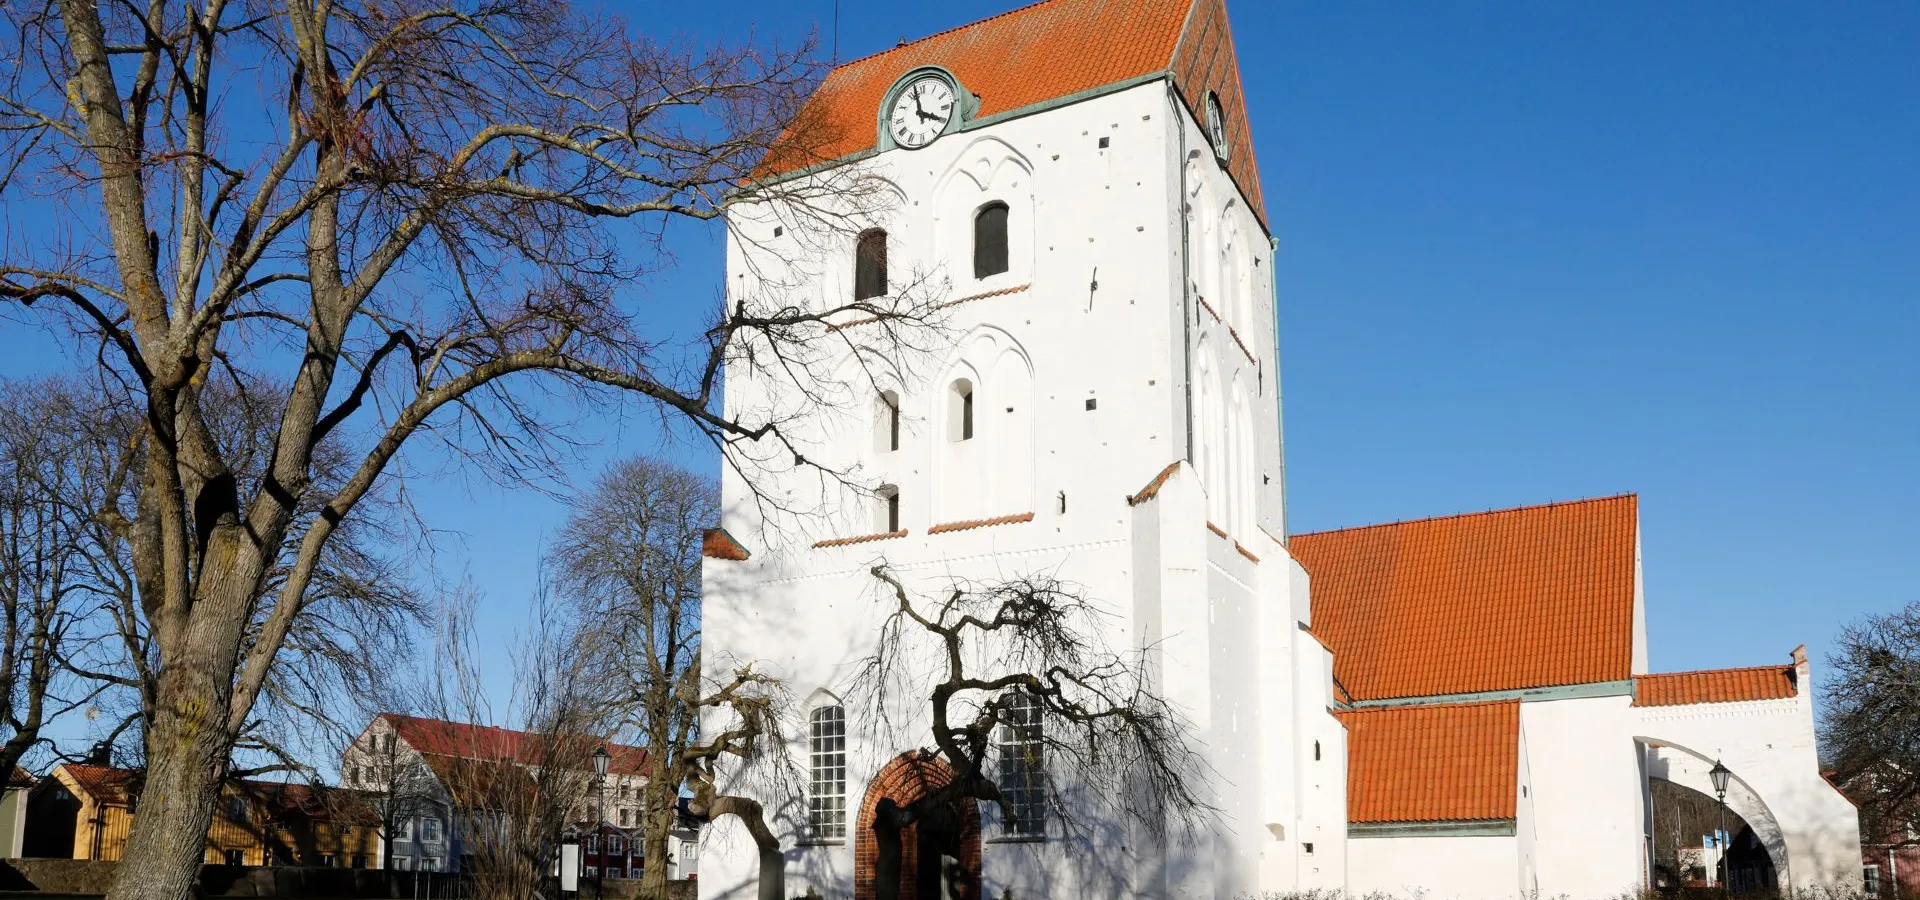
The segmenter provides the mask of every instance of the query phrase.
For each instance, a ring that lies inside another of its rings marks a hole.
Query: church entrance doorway
[[[870,782],[860,808],[855,837],[855,900],[880,900],[882,880],[893,882],[900,900],[978,900],[981,896],[981,825],[977,801],[967,798],[934,809],[921,801],[951,781],[954,772],[943,760],[918,750],[895,756]],[[910,822],[898,830],[874,827],[886,820],[897,821],[904,816]]]

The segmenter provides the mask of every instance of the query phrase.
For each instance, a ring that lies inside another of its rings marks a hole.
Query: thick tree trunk
[[[107,895],[114,900],[191,900],[231,745],[225,726],[231,680],[211,674],[220,667],[204,665],[163,669],[154,716],[147,737],[148,766],[123,860]]]
[[[715,820],[724,815],[735,815],[745,824],[758,849],[759,862],[756,900],[785,900],[785,857],[778,840],[766,824],[761,803],[741,797],[721,796],[713,800],[709,808],[709,816]]]

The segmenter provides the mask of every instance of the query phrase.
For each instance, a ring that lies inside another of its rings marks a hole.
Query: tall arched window
[[[884,485],[876,490],[875,519],[875,532],[892,533],[900,530],[900,502],[899,489],[893,485]]]
[[[977,212],[974,221],[974,252],[973,265],[975,278],[983,278],[1008,271],[1008,221],[1009,207],[1005,202],[995,201],[982,206]]]
[[[962,378],[953,381],[949,394],[949,420],[948,425],[949,441],[962,441],[971,440],[974,435],[974,386],[970,380]]]
[[[1044,835],[1046,803],[1043,745],[1042,704],[1028,693],[1016,692],[1007,696],[997,737],[998,763],[998,788],[1007,802],[1010,818],[1002,824],[1004,831],[1010,835]]]
[[[888,290],[887,232],[880,229],[870,229],[860,235],[856,248],[855,273],[855,301],[886,295]]]
[[[814,708],[809,717],[810,782],[808,796],[808,830],[810,838],[818,840],[844,839],[846,835],[846,722],[843,707],[836,705]]]
[[[882,450],[897,451],[900,447],[900,424],[901,414],[899,393],[889,390],[880,393],[877,414],[877,443]]]

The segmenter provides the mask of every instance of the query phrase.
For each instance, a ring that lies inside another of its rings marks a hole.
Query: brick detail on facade
[[[899,805],[909,804],[950,780],[953,774],[947,762],[923,751],[910,751],[894,758],[870,781],[859,811],[855,836],[854,900],[874,900],[878,847],[873,832],[873,820],[879,800],[889,798]],[[959,864],[966,877],[955,896],[961,900],[978,900],[982,897],[981,876],[981,825],[977,801],[963,800],[957,810],[961,824]],[[912,897],[917,870],[917,827],[909,826],[902,834],[901,898]]]

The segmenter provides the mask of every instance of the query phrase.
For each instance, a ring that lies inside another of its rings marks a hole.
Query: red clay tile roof
[[[703,533],[702,550],[704,557],[732,561],[746,561],[750,556],[750,552],[723,528],[710,528]]]
[[[525,765],[541,765],[552,743],[547,737],[509,729],[387,713],[379,716],[385,719],[408,744],[421,753],[480,760],[512,760]],[[618,774],[645,774],[648,768],[646,750],[631,746],[607,743],[606,747],[611,756],[609,771]],[[581,735],[581,740],[600,745],[597,739]]]
[[[1338,712],[1337,716],[1348,728],[1348,820],[1357,823],[1499,820],[1514,818],[1518,788],[1519,700],[1487,703],[1378,707]]]
[[[937,524],[928,528],[928,534],[934,534],[973,529],[998,525],[1032,522],[1035,513],[1024,513],[972,520],[966,520]]]
[[[8,779],[8,787],[32,787],[36,782],[35,778],[30,773],[16,765]]]
[[[1758,667],[1644,675],[1634,678],[1634,706],[1643,707],[1735,702],[1791,698],[1797,694],[1795,670],[1793,666],[1765,666]]]
[[[1156,497],[1158,492],[1178,469],[1181,463],[1177,460],[1164,468],[1137,493],[1127,497],[1128,505],[1135,506],[1148,501]]]
[[[79,763],[64,763],[58,769],[64,769],[79,787],[99,802],[115,805],[127,805],[132,795],[137,795],[144,780],[142,771]]]
[[[1334,652],[1335,676],[1357,700],[1418,697],[1626,680],[1631,677],[1637,534],[1637,499],[1621,496],[1293,536],[1288,549],[1310,574],[1314,633]]]
[[[1222,0],[1046,0],[839,65],[828,75],[758,170],[761,176],[780,175],[875,148],[880,104],[898,78],[921,66],[943,66],[980,100],[974,119],[1022,109],[1146,75],[1171,71],[1183,99],[1196,120],[1204,122],[1205,96],[1212,91],[1221,97],[1229,139],[1228,169],[1264,224],[1265,214],[1233,45]]]
[[[904,529],[894,531],[840,538],[826,539],[815,542],[812,547],[816,549],[838,547],[880,540],[904,537],[910,532]]]

